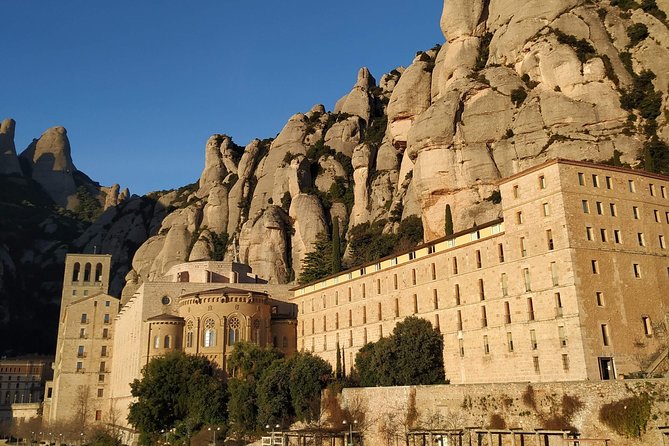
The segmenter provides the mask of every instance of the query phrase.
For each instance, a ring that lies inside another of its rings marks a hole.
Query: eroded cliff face
[[[256,140],[241,149],[225,135],[214,135],[206,144],[206,162],[198,187],[186,200],[187,206],[163,219],[157,234],[141,246],[133,260],[127,289],[130,293],[141,282],[186,259],[223,257],[248,263],[259,277],[275,282],[287,282],[299,275],[304,254],[310,251],[319,231],[331,231],[334,219],[340,220],[342,231],[362,223],[383,220],[387,231],[396,230],[399,221],[411,215],[421,216],[427,240],[444,235],[445,206],[452,206],[455,231],[499,217],[500,207],[495,201],[498,180],[553,157],[623,163],[639,168],[650,163],[647,143],[668,141],[667,98],[669,87],[669,33],[666,20],[667,2],[643,2],[643,8],[624,10],[607,2],[588,2],[581,0],[445,0],[440,25],[447,43],[416,55],[411,64],[383,75],[378,83],[367,69],[361,69],[354,85],[329,114],[322,105],[292,116],[275,140]],[[640,87],[655,104],[633,99]],[[630,28],[647,29],[647,35],[630,33]]]

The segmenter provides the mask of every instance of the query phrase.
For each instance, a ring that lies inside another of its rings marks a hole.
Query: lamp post
[[[271,437],[271,444],[272,446],[274,445],[275,429],[277,429],[281,426],[279,424],[275,424],[277,425],[272,426]],[[270,429],[270,425],[269,424],[265,426],[266,429]]]
[[[357,426],[357,420],[353,420],[352,422],[348,422],[345,420],[344,419],[343,424],[346,425],[348,424],[349,428],[349,441],[348,445],[350,446],[354,446],[354,444],[352,434],[352,428],[355,423]]]
[[[210,427],[208,429],[209,431],[213,431],[213,446],[216,446],[216,433],[218,430],[219,432],[221,428],[219,427],[214,428]]]

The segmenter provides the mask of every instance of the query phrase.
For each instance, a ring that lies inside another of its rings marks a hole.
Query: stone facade
[[[427,319],[443,333],[446,376],[452,383],[544,382],[611,379],[641,372],[661,373],[659,358],[666,358],[669,297],[663,292],[669,284],[669,258],[666,247],[669,232],[669,178],[642,172],[574,161],[552,160],[505,179],[499,184],[502,210],[499,219],[429,243],[409,252],[356,268],[294,290],[293,302],[298,305],[298,348],[308,350],[335,364],[337,343],[345,352],[346,369],[353,367],[356,352],[364,345],[392,332],[397,322],[413,314]]]
[[[46,381],[51,379],[53,374],[51,366],[53,361],[53,357],[35,356],[27,356],[14,358],[0,359],[0,420],[17,419],[25,420],[30,418],[37,417],[45,396],[44,392]]]
[[[45,406],[45,419],[52,423],[73,423],[84,426],[100,423],[115,425],[124,433],[124,441],[132,442],[132,431],[127,423],[128,408],[132,401],[130,383],[141,376],[141,369],[153,358],[174,350],[206,356],[222,368],[233,344],[238,341],[250,341],[263,345],[273,345],[286,354],[294,353],[296,344],[296,308],[289,301],[290,293],[288,285],[271,285],[252,275],[249,266],[233,262],[201,261],[175,264],[161,277],[142,284],[122,306],[120,300],[106,294],[111,262],[111,256],[67,255],[66,263],[54,381],[47,386],[52,395]]]

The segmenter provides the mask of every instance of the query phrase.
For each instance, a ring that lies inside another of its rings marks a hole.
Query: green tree
[[[339,342],[337,342],[336,347],[336,366],[335,379],[340,380],[342,377],[341,351],[340,347]]]
[[[298,280],[298,284],[304,284],[318,280],[331,274],[333,262],[332,259],[332,243],[329,236],[326,232],[321,232],[316,237],[312,251],[308,252],[302,261],[302,272]]]
[[[102,214],[102,206],[96,198],[92,196],[88,189],[84,185],[77,187],[76,196],[78,202],[74,209],[74,213],[82,220],[92,223]]]
[[[263,373],[256,387],[258,411],[258,422],[259,428],[268,424],[273,425],[276,423],[286,426],[291,424],[294,418],[294,413],[291,400],[290,385],[290,361],[285,359],[280,359],[274,361]]]
[[[425,385],[445,383],[443,356],[443,339],[440,333],[432,327],[429,321],[415,317],[410,317],[397,324],[391,336],[366,345],[361,348],[356,356],[355,364],[360,386]]]
[[[92,446],[121,446],[122,443],[119,437],[114,435],[110,431],[103,429],[96,429],[89,437],[88,444]]]
[[[341,271],[341,243],[339,231],[339,219],[335,218],[333,222],[332,231],[332,252],[331,256],[332,260],[332,269],[331,273],[335,274]]]
[[[447,204],[445,210],[445,235],[448,236],[453,235],[454,231],[452,214],[450,204]]]
[[[321,391],[325,388],[332,378],[332,369],[329,363],[321,358],[308,353],[301,352],[296,354],[289,359],[290,376],[289,380],[292,408],[298,420],[308,422],[318,417],[320,410],[320,401]]]
[[[214,365],[206,357],[186,355],[182,352],[176,351],[151,360],[143,369],[141,380],[135,379],[131,386],[131,394],[138,400],[130,405],[128,420],[141,434],[141,441],[147,445],[157,438],[161,430],[176,428],[188,435],[195,432],[204,424],[223,424],[226,420],[226,387]]]
[[[229,398],[228,407],[229,427],[231,432],[236,438],[241,439],[253,434],[257,431],[258,423],[258,411],[256,401],[256,390],[255,383],[241,379],[231,378],[228,383]]]
[[[234,344],[234,346],[227,361],[228,372],[229,376],[250,381],[255,381],[259,380],[264,370],[270,366],[275,360],[280,359],[283,355],[280,351],[272,347],[262,347],[254,343],[241,341]]]

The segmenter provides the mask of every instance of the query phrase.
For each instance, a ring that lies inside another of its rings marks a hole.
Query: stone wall
[[[651,445],[664,446],[661,427],[669,425],[669,380],[665,379],[647,380],[591,381],[551,383],[520,383],[473,385],[453,385],[368,388],[348,388],[343,390],[342,403],[354,413],[361,409],[365,414],[365,420],[360,420],[360,428],[364,435],[366,446],[379,446],[403,444],[407,415],[411,410],[413,397],[419,420],[412,424],[414,429],[504,428],[531,431],[535,429],[555,429],[572,427],[581,434],[581,438],[610,439],[609,445]],[[648,394],[652,401],[651,415],[646,431],[639,440],[619,436],[599,421],[600,408],[606,404],[644,393]],[[571,417],[564,417],[564,406],[576,402],[578,408]]]

